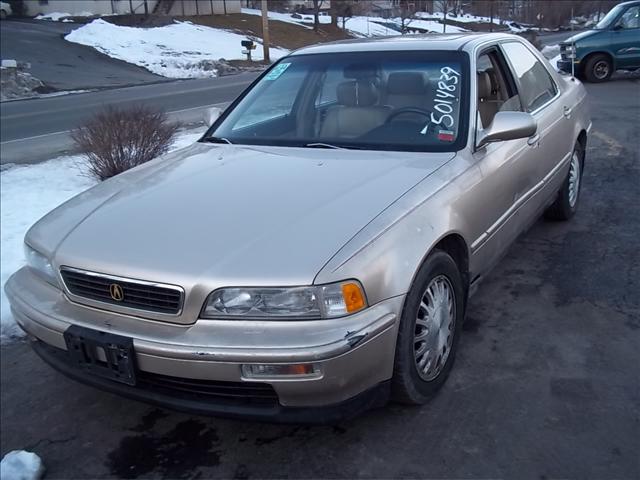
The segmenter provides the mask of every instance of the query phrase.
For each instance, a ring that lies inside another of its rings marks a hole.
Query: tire
[[[587,81],[593,83],[599,83],[608,81],[613,73],[613,66],[609,56],[602,54],[597,54],[588,58],[584,67],[584,76]]]
[[[423,404],[439,390],[445,382],[453,365],[463,321],[466,299],[461,274],[454,260],[445,251],[435,250],[427,259],[421,267],[406,298],[401,318],[396,346],[394,370],[392,381],[392,399],[400,403],[416,405]],[[448,305],[439,307],[440,303],[432,301],[434,298],[449,299]],[[425,365],[421,374],[418,369],[419,364]],[[429,315],[429,310],[434,307],[433,315]],[[424,334],[424,342],[419,338]],[[438,322],[443,328],[437,328]],[[433,328],[427,330],[427,324]],[[448,288],[451,296],[446,293]],[[421,349],[423,354],[419,356]]]
[[[554,202],[545,212],[545,218],[552,220],[565,221],[573,217],[578,207],[581,189],[585,154],[583,146],[577,141],[573,151],[569,170],[561,188]],[[575,192],[572,192],[572,182],[575,187]]]
[[[0,20],[5,20],[7,18],[7,14],[4,10],[0,10]]]

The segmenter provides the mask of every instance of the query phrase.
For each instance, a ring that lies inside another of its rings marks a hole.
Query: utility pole
[[[269,48],[269,36],[268,13],[267,0],[262,0],[261,4],[262,24],[263,47],[264,59],[265,63],[270,63]]]

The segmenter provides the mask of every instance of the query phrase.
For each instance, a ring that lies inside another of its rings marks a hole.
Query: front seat
[[[372,81],[361,79],[342,82],[337,87],[337,105],[328,109],[320,131],[320,136],[328,138],[356,138],[384,124],[389,112],[387,107],[376,105],[378,98],[378,91]]]
[[[395,72],[388,75],[385,104],[397,109],[409,107],[414,107],[423,109],[427,108],[428,102],[428,81],[422,73],[416,72]]]
[[[478,109],[483,126],[483,128],[487,128],[491,123],[499,108],[499,102],[493,99],[493,94],[494,90],[489,73],[482,71],[477,71],[477,78],[478,102]]]

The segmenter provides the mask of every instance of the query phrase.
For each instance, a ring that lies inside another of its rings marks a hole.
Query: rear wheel
[[[582,176],[584,161],[584,149],[579,142],[575,144],[570,163],[569,171],[561,189],[555,201],[545,212],[545,218],[553,220],[569,220],[575,213],[577,209],[582,181]]]
[[[587,81],[595,83],[603,82],[609,80],[613,72],[613,66],[609,56],[602,54],[598,54],[592,56],[587,59],[584,69],[585,77]]]
[[[7,18],[7,14],[4,10],[0,10],[0,20],[5,20]]]
[[[393,400],[409,404],[423,404],[440,389],[446,380],[453,365],[464,314],[465,295],[461,275],[455,262],[446,252],[436,250],[427,259],[420,269],[412,287],[405,301],[397,340],[392,388]]]

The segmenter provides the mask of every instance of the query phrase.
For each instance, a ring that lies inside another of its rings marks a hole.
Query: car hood
[[[559,43],[570,45],[568,44],[576,43],[579,41],[589,38],[598,33],[600,33],[604,30],[588,30],[576,34],[561,42]]]
[[[405,153],[266,147],[221,146],[208,144],[195,145],[107,181],[77,197],[50,214],[33,227],[26,239],[31,245],[53,255],[55,265],[64,265],[133,278],[192,285],[198,281],[231,285],[278,285],[311,284],[318,271],[349,239],[398,198],[453,157],[454,153]]]

